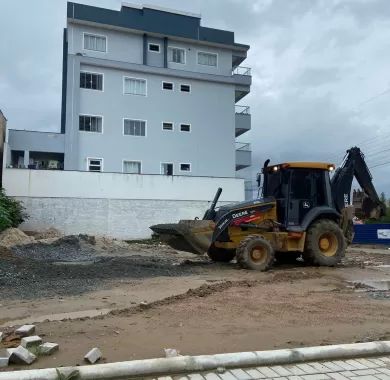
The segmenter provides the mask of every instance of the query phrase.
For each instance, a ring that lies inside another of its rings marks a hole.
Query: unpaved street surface
[[[262,273],[239,269],[235,263],[225,264],[210,263],[206,258],[177,252],[157,244],[129,244],[85,237],[64,237],[52,243],[32,244],[1,251],[0,286],[0,330],[11,331],[8,326],[37,321],[37,332],[44,340],[60,343],[60,351],[51,357],[40,358],[32,368],[81,364],[84,355],[91,347],[100,347],[104,356],[103,361],[115,361],[164,356],[163,348],[176,348],[183,354],[205,354],[364,341],[390,338],[390,250],[352,246],[342,264],[335,268],[309,267],[298,261],[291,265],[277,265],[270,272]],[[2,345],[18,345],[17,341],[0,343],[0,355]]]

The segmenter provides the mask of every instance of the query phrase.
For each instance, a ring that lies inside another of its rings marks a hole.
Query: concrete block
[[[28,336],[21,339],[21,346],[28,349],[34,347],[36,347],[42,344],[42,339],[38,336],[34,335],[36,336]]]
[[[9,358],[7,357],[0,357],[0,368],[5,367],[7,367],[9,363]]]
[[[15,330],[15,334],[21,337],[25,337],[30,336],[35,333],[35,325],[24,325]]]
[[[97,348],[93,348],[85,355],[84,360],[92,364],[96,363],[102,356],[102,355],[101,351]]]
[[[51,343],[47,342],[46,343],[39,345],[38,351],[40,355],[50,355],[59,350],[59,345],[55,343]]]
[[[179,351],[175,349],[169,348],[165,349],[164,349],[166,357],[167,358],[175,357],[180,356],[181,356]]]
[[[33,363],[36,359],[36,356],[22,346],[19,346],[16,348],[7,349],[7,354],[9,358],[9,363],[22,364],[29,364]]]

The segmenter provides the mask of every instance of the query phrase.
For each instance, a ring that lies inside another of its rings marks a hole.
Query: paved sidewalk
[[[158,377],[157,380],[250,380],[261,379],[284,380],[390,380],[390,356],[384,356],[344,360],[340,360],[320,362],[309,362],[292,365],[268,366],[252,368],[230,369],[224,372],[220,371],[201,373],[194,373],[178,376]]]

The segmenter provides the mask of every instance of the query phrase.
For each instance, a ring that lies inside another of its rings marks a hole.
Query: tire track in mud
[[[286,271],[273,273],[267,278],[259,280],[242,280],[235,281],[227,280],[221,281],[211,284],[204,284],[194,289],[190,289],[184,293],[164,298],[156,301],[127,308],[114,310],[103,316],[92,317],[91,319],[102,319],[108,316],[121,316],[132,315],[144,312],[145,311],[155,309],[161,306],[169,305],[187,300],[193,298],[199,298],[207,297],[216,293],[222,292],[231,288],[248,288],[263,284],[286,282],[290,282],[323,277],[323,274],[318,271],[305,272],[303,271]]]

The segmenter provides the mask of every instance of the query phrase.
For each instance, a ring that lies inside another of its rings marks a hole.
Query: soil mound
[[[15,246],[19,245],[23,245],[32,243],[35,239],[25,234],[24,232],[17,228],[9,228],[1,233],[0,236],[0,246],[9,248]]]

